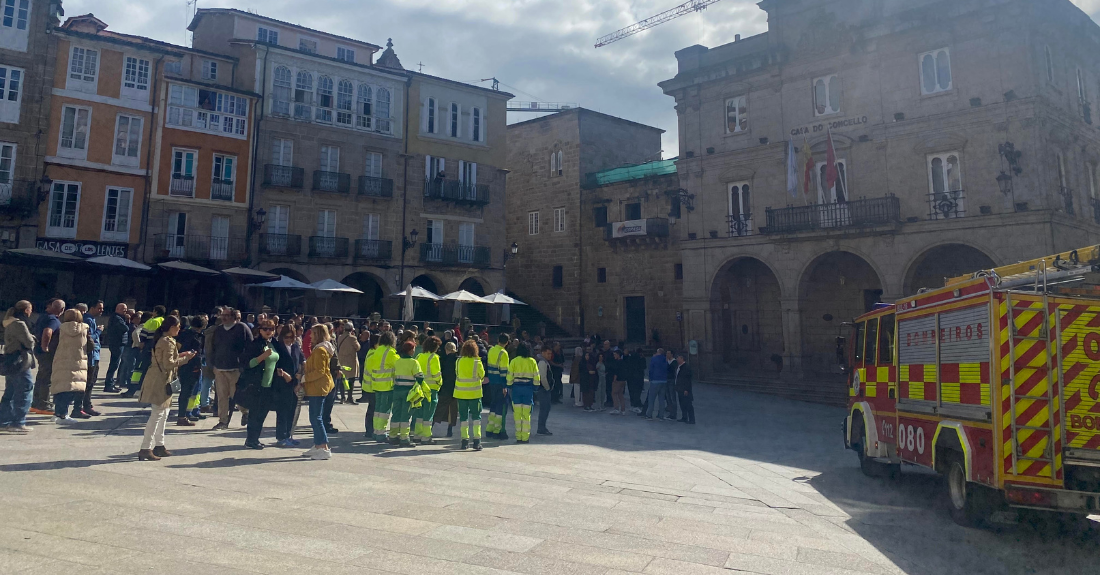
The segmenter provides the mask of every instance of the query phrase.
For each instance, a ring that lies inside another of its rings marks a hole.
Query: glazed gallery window
[[[947,91],[952,88],[952,79],[949,50],[945,48],[921,54],[919,58],[922,94],[928,95]]]
[[[69,73],[67,87],[71,89],[95,93],[98,67],[98,51],[75,46],[70,51]]]
[[[813,102],[815,115],[818,116],[836,114],[841,111],[841,99],[842,91],[841,82],[838,76],[834,74],[815,79],[813,82]]]
[[[317,98],[316,121],[323,123],[332,123],[333,119],[333,83],[332,79],[326,76],[322,76],[318,79],[317,88]]]
[[[108,187],[106,192],[103,225],[101,233],[101,241],[127,241],[129,234],[129,226],[132,201],[132,189]]]
[[[336,118],[336,122],[341,125],[350,126],[352,123],[352,104],[354,95],[352,83],[347,80],[341,80],[338,84],[336,105],[337,111]]]
[[[129,56],[124,57],[124,67],[123,82],[121,94],[125,97],[143,100],[148,98],[150,77],[150,61],[148,60]]]
[[[23,69],[0,65],[0,122],[9,123],[18,123],[20,118],[21,101],[24,73]]]
[[[356,128],[371,129],[373,124],[372,119],[372,88],[368,85],[364,84],[360,84],[357,91],[356,118]]]
[[[51,191],[46,235],[50,237],[65,238],[75,238],[78,215],[78,211],[80,196],[80,184],[75,182],[54,182]]]
[[[732,134],[747,131],[748,127],[748,121],[746,99],[745,95],[726,100],[726,134]]]
[[[290,116],[290,107],[292,83],[291,73],[290,69],[284,66],[278,66],[274,72],[272,113],[277,115]]]
[[[3,0],[3,9],[2,20],[0,20],[0,26],[7,28],[13,28],[19,30],[26,30],[28,26],[30,0]]]
[[[88,133],[90,123],[91,109],[85,107],[63,106],[61,128],[58,154],[64,156],[74,158],[86,158]]]
[[[112,161],[115,165],[138,166],[139,162],[139,155],[142,132],[143,121],[141,117],[125,115],[119,115],[117,119],[115,142]]]
[[[294,95],[294,118],[301,120],[310,120],[312,117],[313,87],[313,77],[309,72],[299,71],[296,76]]]

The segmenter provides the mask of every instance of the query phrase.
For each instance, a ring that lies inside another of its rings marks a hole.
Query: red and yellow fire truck
[[[846,445],[857,452],[863,472],[871,476],[892,473],[903,462],[933,469],[943,475],[953,519],[962,524],[978,524],[1003,505],[1080,514],[1100,513],[1100,289],[1091,286],[1100,271],[1100,245],[946,280],[943,288],[927,290],[892,304],[883,304],[856,319],[847,343],[849,407],[844,427]]]

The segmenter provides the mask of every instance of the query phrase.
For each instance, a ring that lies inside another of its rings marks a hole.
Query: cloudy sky
[[[271,17],[381,45],[390,37],[406,69],[422,61],[424,72],[470,83],[494,76],[519,100],[566,102],[665,129],[664,155],[669,158],[677,153],[676,120],[672,99],[661,92],[656,83],[675,75],[675,51],[695,43],[710,47],[732,41],[735,34],[750,36],[767,30],[766,14],[751,0],[722,0],[700,13],[687,15],[611,45],[594,49],[596,38],[678,5],[682,0],[318,0],[300,1],[199,0],[202,7],[231,7],[255,11]],[[114,30],[182,44],[187,42],[186,26],[190,9],[184,0],[63,0],[68,16],[92,12]],[[1095,19],[1100,15],[1100,0],[1072,0]],[[530,114],[510,113],[509,123],[529,118]]]

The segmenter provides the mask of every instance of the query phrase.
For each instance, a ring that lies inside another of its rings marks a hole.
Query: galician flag
[[[792,198],[797,198],[798,180],[796,151],[793,138],[788,141],[787,164],[787,191]]]

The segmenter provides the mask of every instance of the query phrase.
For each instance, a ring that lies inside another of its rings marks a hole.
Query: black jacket
[[[127,347],[131,345],[129,322],[117,313],[112,313],[108,319],[102,335],[103,341],[103,345],[109,348]]]
[[[217,369],[242,369],[247,368],[247,361],[241,362],[242,353],[249,343],[253,341],[252,331],[242,322],[238,322],[228,330],[221,326],[217,326],[214,330],[212,343],[213,357],[207,359]]]
[[[677,394],[682,396],[686,393],[689,397],[692,396],[692,370],[689,364],[685,362],[677,371],[675,387]]]
[[[268,347],[272,347],[272,342],[266,341],[261,338],[256,338],[246,344],[244,349],[239,358],[240,364],[243,368],[237,387],[240,388],[251,385],[259,386],[262,380],[265,364],[262,362],[253,367],[249,365],[251,360],[261,355]],[[275,385],[275,377],[273,377],[272,384]]]
[[[176,339],[180,347],[180,352],[189,351],[194,351],[198,353],[186,364],[180,367],[179,371],[181,376],[190,376],[196,380],[201,373],[203,361],[205,335],[192,329],[187,329],[186,331],[182,331]]]

